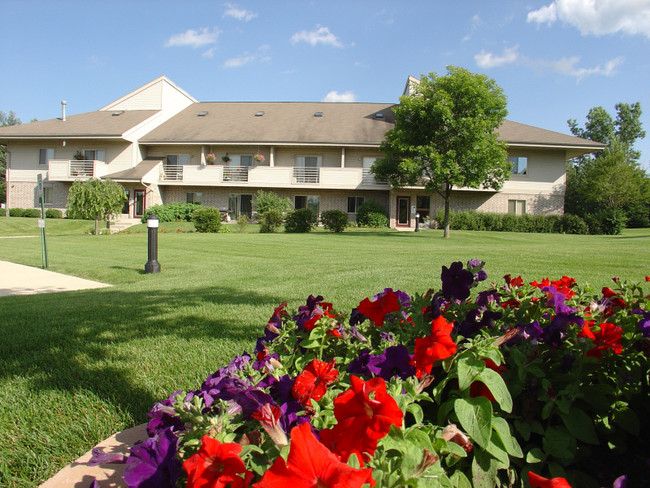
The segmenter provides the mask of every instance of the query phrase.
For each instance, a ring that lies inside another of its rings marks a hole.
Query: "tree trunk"
[[[443,225],[444,229],[443,238],[450,238],[450,206],[449,202],[451,190],[451,185],[446,184],[445,189],[445,193],[444,198],[445,202],[444,215],[444,221]]]
[[[99,223],[98,225],[99,218],[97,213],[95,216],[95,228],[94,235],[99,235]]]

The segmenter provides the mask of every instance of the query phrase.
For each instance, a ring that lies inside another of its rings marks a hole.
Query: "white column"
[[[269,163],[270,167],[274,167],[275,152],[275,148],[276,147],[272,146],[270,148],[270,154]]]
[[[343,147],[341,149],[341,168],[345,168],[346,149],[347,148]]]

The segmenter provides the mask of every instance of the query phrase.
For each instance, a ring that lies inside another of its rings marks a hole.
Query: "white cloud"
[[[478,54],[474,56],[474,58],[478,66],[482,68],[491,68],[505,65],[506,64],[511,64],[517,61],[519,57],[518,46],[512,46],[514,47],[504,49],[503,53],[499,55],[483,50]]]
[[[650,38],[650,0],[555,0],[550,4],[528,14],[527,21],[550,25],[558,20],[574,26],[584,35],[605,35],[619,32],[632,35],[643,35]]]
[[[216,47],[213,47],[202,53],[203,58],[204,57],[206,57],[211,59],[214,57],[214,53],[216,49]]]
[[[231,17],[235,19],[240,20],[247,22],[254,18],[258,16],[258,14],[254,12],[243,9],[240,9],[230,3],[224,4],[227,9],[224,13],[222,17]]]
[[[190,29],[183,33],[173,35],[166,41],[165,45],[166,47],[177,46],[189,46],[195,48],[201,47],[202,46],[216,43],[220,32],[216,27],[212,31],[207,28],[202,28],[198,30]]]
[[[356,101],[356,95],[351,91],[347,91],[340,93],[336,91],[331,91],[321,100],[324,102],[352,102]]]
[[[299,42],[306,42],[314,46],[321,44],[330,45],[336,47],[343,47],[343,45],[335,35],[329,31],[328,27],[317,26],[315,30],[310,31],[304,30],[294,34],[291,38],[291,42],[295,44]]]
[[[614,58],[590,68],[586,68],[577,66],[580,61],[580,56],[572,56],[550,61],[548,60],[526,60],[529,65],[538,69],[548,70],[576,78],[578,82],[586,77],[595,75],[606,76],[612,76],[617,73],[617,67],[623,63],[624,59],[621,57]]]
[[[250,53],[246,52],[238,56],[229,59],[225,61],[222,65],[223,68],[238,68],[257,61],[263,62],[267,62],[271,60],[271,56],[265,55],[270,49],[270,45],[266,44],[259,47],[255,53]]]

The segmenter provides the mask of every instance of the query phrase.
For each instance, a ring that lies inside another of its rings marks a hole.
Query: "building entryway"
[[[133,218],[139,218],[144,215],[146,200],[145,194],[145,190],[133,190],[134,198]]]
[[[401,227],[406,227],[410,226],[411,211],[410,206],[410,197],[404,196],[397,196],[397,213],[396,226]]]

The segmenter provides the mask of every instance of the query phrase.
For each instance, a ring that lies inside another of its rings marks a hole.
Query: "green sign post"
[[[39,199],[41,207],[41,219],[39,219],[38,224],[41,230],[42,257],[42,268],[45,269],[48,267],[47,250],[46,242],[45,223],[44,197],[43,184],[43,179],[41,174],[38,174],[37,177],[38,187],[38,191]]]

